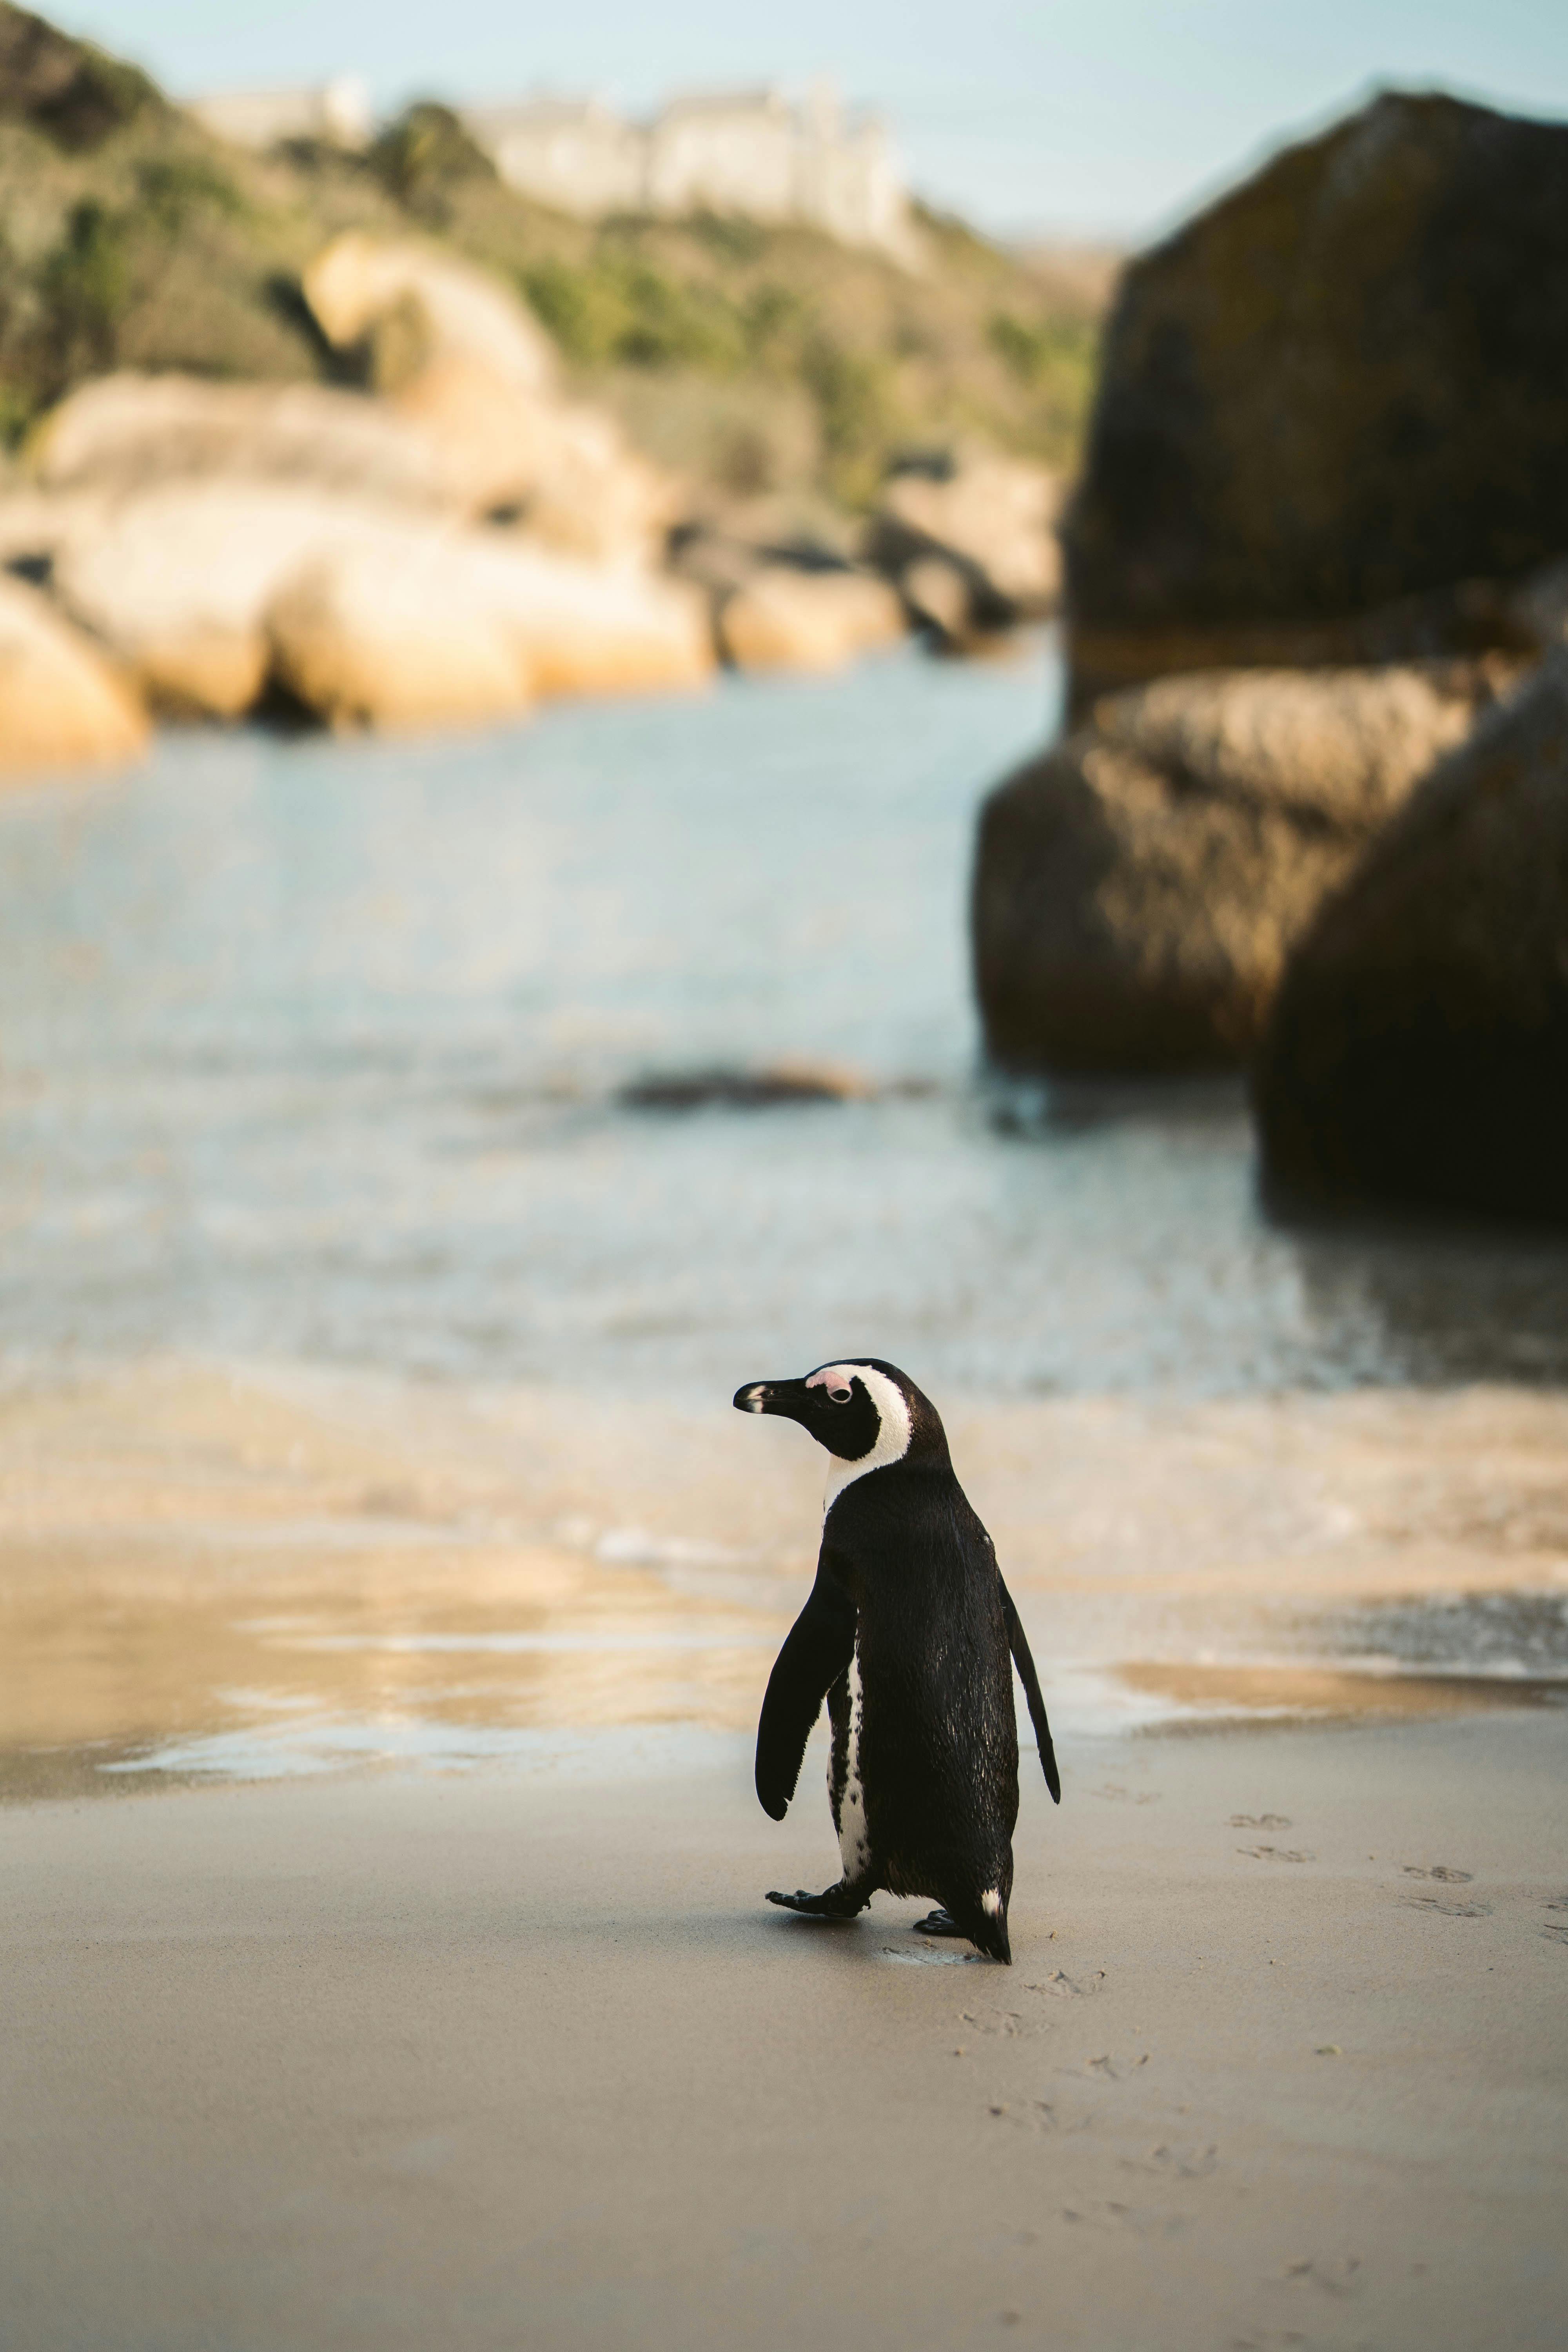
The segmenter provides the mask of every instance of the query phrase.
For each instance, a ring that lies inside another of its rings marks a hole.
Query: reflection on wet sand
[[[1164,1664],[1146,1662],[1123,1664],[1118,1676],[1131,1690],[1175,1704],[1207,1720],[1221,1715],[1281,1716],[1365,1721],[1427,1718],[1496,1707],[1563,1703],[1568,1693],[1563,1680],[1337,1669],[1302,1665],[1218,1665],[1190,1662]]]
[[[413,1759],[444,1766],[531,1751],[541,1737],[664,1726],[742,1733],[752,1723],[773,1652],[810,1580],[819,1507],[815,1458],[782,1426],[735,1447],[723,1400],[703,1413],[552,1392],[423,1391],[307,1371],[245,1372],[173,1363],[0,1401],[0,1793],[16,1797]],[[1390,1393],[1188,1403],[1069,1399],[950,1412],[956,1456],[1033,1630],[1065,1730],[1237,1713],[1402,1714],[1522,1702],[1568,1690],[1568,1402],[1503,1390],[1434,1397]]]

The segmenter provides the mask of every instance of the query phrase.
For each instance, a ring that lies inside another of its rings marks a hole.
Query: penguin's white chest
[[[847,1672],[848,1711],[841,1780],[835,1768],[838,1759],[830,1753],[829,1787],[838,1834],[844,1877],[851,1883],[863,1875],[870,1864],[870,1853],[861,1769],[863,1696],[858,1642]]]

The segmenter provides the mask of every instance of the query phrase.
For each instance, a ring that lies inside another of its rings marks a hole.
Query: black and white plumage
[[[942,1424],[932,1404],[900,1370],[877,1359],[826,1364],[803,1380],[751,1383],[735,1393],[735,1408],[797,1420],[831,1456],[815,1587],[775,1662],[763,1706],[756,1754],[756,1791],[766,1812],[782,1821],[794,1794],[807,1738],[826,1696],[832,1733],[828,1784],[842,1865],[841,1880],[820,1895],[771,1893],[768,1900],[813,1916],[853,1918],[877,1890],[934,1897],[942,1907],[921,1924],[927,1933],[964,1936],[997,1960],[1010,1962],[1007,1915],[1013,1880],[1012,1834],[1018,1809],[1018,1752],[1010,1658],[1023,1681],[1048,1790],[1060,1801],[1056,1759],[1033,1660],[988,1535],[954,1476]]]

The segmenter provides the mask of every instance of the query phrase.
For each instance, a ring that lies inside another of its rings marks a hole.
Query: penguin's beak
[[[759,1381],[747,1384],[737,1391],[732,1401],[735,1410],[755,1413],[771,1413],[797,1419],[809,1400],[806,1383],[801,1380],[782,1381]]]

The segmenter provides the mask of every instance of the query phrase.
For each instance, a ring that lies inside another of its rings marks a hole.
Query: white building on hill
[[[909,264],[918,254],[907,194],[885,127],[869,115],[846,117],[833,90],[820,84],[799,104],[775,89],[677,96],[646,124],[630,123],[596,100],[535,98],[507,106],[465,110],[465,124],[510,185],[555,208],[590,218],[622,210],[679,215],[704,210],[775,223],[797,221],[816,226],[847,244],[877,247]]]
[[[284,141],[310,139],[350,149],[362,148],[369,142],[374,122],[369,86],[356,75],[343,75],[321,84],[286,89],[240,90],[210,94],[189,101],[189,110],[217,136],[241,146],[265,150]]]

